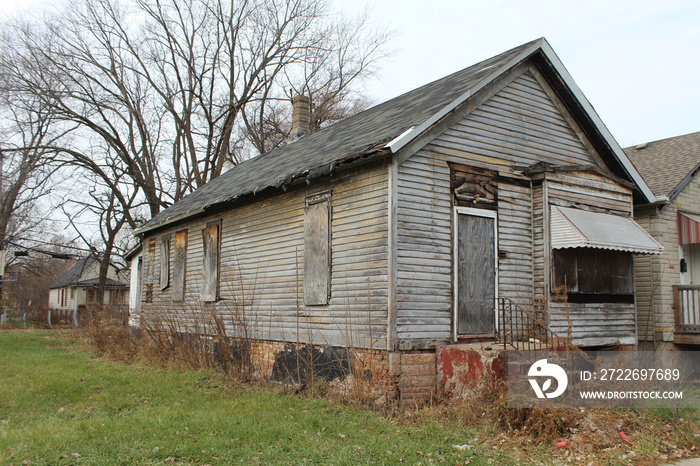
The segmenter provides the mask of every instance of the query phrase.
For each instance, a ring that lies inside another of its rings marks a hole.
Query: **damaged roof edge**
[[[165,226],[172,224],[190,217],[200,213],[204,212],[204,208],[200,208],[198,209],[194,209],[180,215],[175,216],[167,218],[159,223],[142,227],[136,229],[133,234],[137,236],[142,235],[147,232],[159,229]]]
[[[257,195],[267,191],[271,188],[280,189],[286,191],[288,187],[300,181],[304,180],[308,184],[313,180],[324,176],[328,176],[337,171],[341,166],[354,165],[358,162],[366,161],[370,159],[378,159],[392,152],[387,151],[386,141],[382,141],[381,143],[373,145],[360,152],[350,155],[315,168],[301,170],[295,174],[291,175],[275,184],[262,187],[258,186],[253,190],[246,193],[242,193],[232,197],[225,198],[212,202],[197,209],[191,210],[180,215],[167,218],[156,224],[146,226],[135,230],[133,234],[139,236],[152,231],[164,228],[170,225],[206,212],[216,207],[239,200],[245,197]]]

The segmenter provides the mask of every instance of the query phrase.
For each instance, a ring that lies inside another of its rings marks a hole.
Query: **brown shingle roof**
[[[623,149],[627,154],[656,196],[667,196],[672,200],[678,193],[697,172],[700,165],[700,132],[689,134],[651,142]]]

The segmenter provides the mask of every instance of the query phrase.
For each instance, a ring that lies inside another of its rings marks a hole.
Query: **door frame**
[[[495,275],[494,292],[496,300],[499,294],[498,284],[499,280],[498,255],[498,213],[495,211],[456,206],[453,209],[453,247],[452,257],[453,271],[453,311],[452,324],[453,328],[452,333],[453,342],[458,342],[458,308],[459,298],[458,294],[459,286],[459,250],[458,223],[459,215],[465,215],[489,218],[493,219],[494,235],[494,265]],[[495,327],[496,331],[499,327],[498,306],[494,301]]]

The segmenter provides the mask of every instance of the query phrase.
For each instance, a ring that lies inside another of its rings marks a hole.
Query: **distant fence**
[[[24,311],[26,310],[5,310],[0,313],[0,326],[22,327],[25,328],[28,326],[51,328],[58,326],[63,327],[86,327],[90,321],[94,320],[95,313],[98,312],[104,317],[124,322],[125,326],[128,321],[128,306],[108,306],[104,309],[95,309],[91,307],[81,306],[78,310],[60,309],[36,310]]]

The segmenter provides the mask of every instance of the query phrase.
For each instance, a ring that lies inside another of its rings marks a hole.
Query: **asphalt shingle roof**
[[[305,172],[319,169],[354,155],[361,154],[378,145],[393,140],[411,127],[420,125],[456,99],[463,95],[496,69],[507,64],[520,53],[538,41],[532,41],[383,103],[289,144],[277,148],[266,154],[245,161],[156,215],[140,228],[150,228],[173,218],[183,216],[215,204],[250,194],[258,193],[269,187],[279,187],[292,178]]]
[[[87,256],[89,257],[79,259],[73,266],[61,275],[53,282],[49,285],[49,289],[63,288],[64,287],[76,283],[87,269],[95,262],[95,258],[92,256]]]
[[[700,166],[700,132],[688,134],[651,142],[623,149],[656,196],[667,196],[671,198],[678,194],[677,188],[682,188],[681,183],[690,175],[697,171]]]

